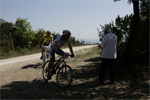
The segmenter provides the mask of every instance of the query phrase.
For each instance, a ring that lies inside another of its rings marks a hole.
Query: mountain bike
[[[73,77],[73,74],[72,69],[68,64],[67,66],[67,62],[64,60],[70,56],[69,54],[65,53],[64,55],[59,58],[59,60],[58,60],[54,63],[51,62],[51,60],[46,61],[43,67],[42,73],[43,79],[46,81],[44,82],[48,82],[49,79],[55,74],[56,74],[56,77],[57,85],[62,88],[65,88],[71,85]]]
[[[47,53],[49,48],[48,46],[42,46],[42,47],[44,50],[42,60],[42,68],[45,63],[49,58],[49,54]]]

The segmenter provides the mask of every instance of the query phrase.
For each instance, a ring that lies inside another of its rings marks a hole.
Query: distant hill
[[[2,23],[6,23],[6,21],[1,18],[0,19],[0,26]]]

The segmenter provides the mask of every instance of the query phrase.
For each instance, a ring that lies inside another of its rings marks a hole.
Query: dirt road
[[[27,56],[16,57],[8,59],[0,60],[0,68],[2,67],[6,67],[4,66],[10,64],[13,66],[12,64],[20,63],[21,62],[28,61],[32,60],[39,59],[39,58],[41,55],[41,53],[37,53],[39,54],[25,55]],[[74,52],[77,51],[90,48],[93,47],[97,46],[95,45],[85,45],[87,46],[83,46],[73,47]],[[66,51],[64,52],[69,52],[69,49],[67,48],[62,50]]]
[[[121,99],[130,99],[134,100],[141,99],[147,99],[149,98],[147,86],[138,87],[137,89],[131,89],[131,87],[129,87],[129,83],[128,80],[117,80],[116,84],[114,85],[110,85],[106,83],[108,83],[108,79],[106,79],[106,82],[104,86],[101,86],[97,78],[98,74],[98,69],[100,66],[101,61],[100,60],[99,53],[100,53],[98,48],[94,46],[95,47],[87,47],[89,48],[84,47],[84,49],[78,49],[75,53],[76,57],[72,59],[72,58],[67,59],[68,64],[72,67],[73,71],[73,81],[71,86],[65,89],[62,89],[57,86],[56,82],[56,78],[54,75],[52,79],[47,83],[49,84],[45,84],[42,77],[42,69],[38,68],[40,64],[39,55],[35,55],[39,57],[38,58],[34,58],[22,61],[14,62],[13,62],[9,64],[2,64],[6,66],[4,68],[4,66],[0,68],[0,84],[1,98],[4,99],[40,99],[44,100],[51,99],[94,99],[101,100],[110,99],[114,100]],[[24,56],[28,58],[30,56]]]

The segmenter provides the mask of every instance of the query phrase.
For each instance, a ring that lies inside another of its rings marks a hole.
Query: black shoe
[[[43,56],[41,56],[40,58],[42,61]]]

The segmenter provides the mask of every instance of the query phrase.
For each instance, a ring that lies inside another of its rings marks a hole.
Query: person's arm
[[[53,35],[51,35],[50,43],[52,44],[53,40]]]
[[[74,57],[74,55],[72,47],[70,43],[68,43],[68,47],[69,47],[71,53],[71,57]]]
[[[40,44],[40,48],[42,48],[43,40],[44,42],[44,36],[41,40]]]
[[[118,39],[116,35],[115,34],[116,42],[116,47],[118,44]]]
[[[102,42],[100,40],[100,43],[98,45],[99,48],[102,48]]]
[[[101,43],[101,47],[102,49],[105,48],[106,43],[107,39],[107,37],[104,37]]]
[[[51,45],[53,41],[53,36],[51,34],[50,38],[50,42],[48,46],[50,48]]]

